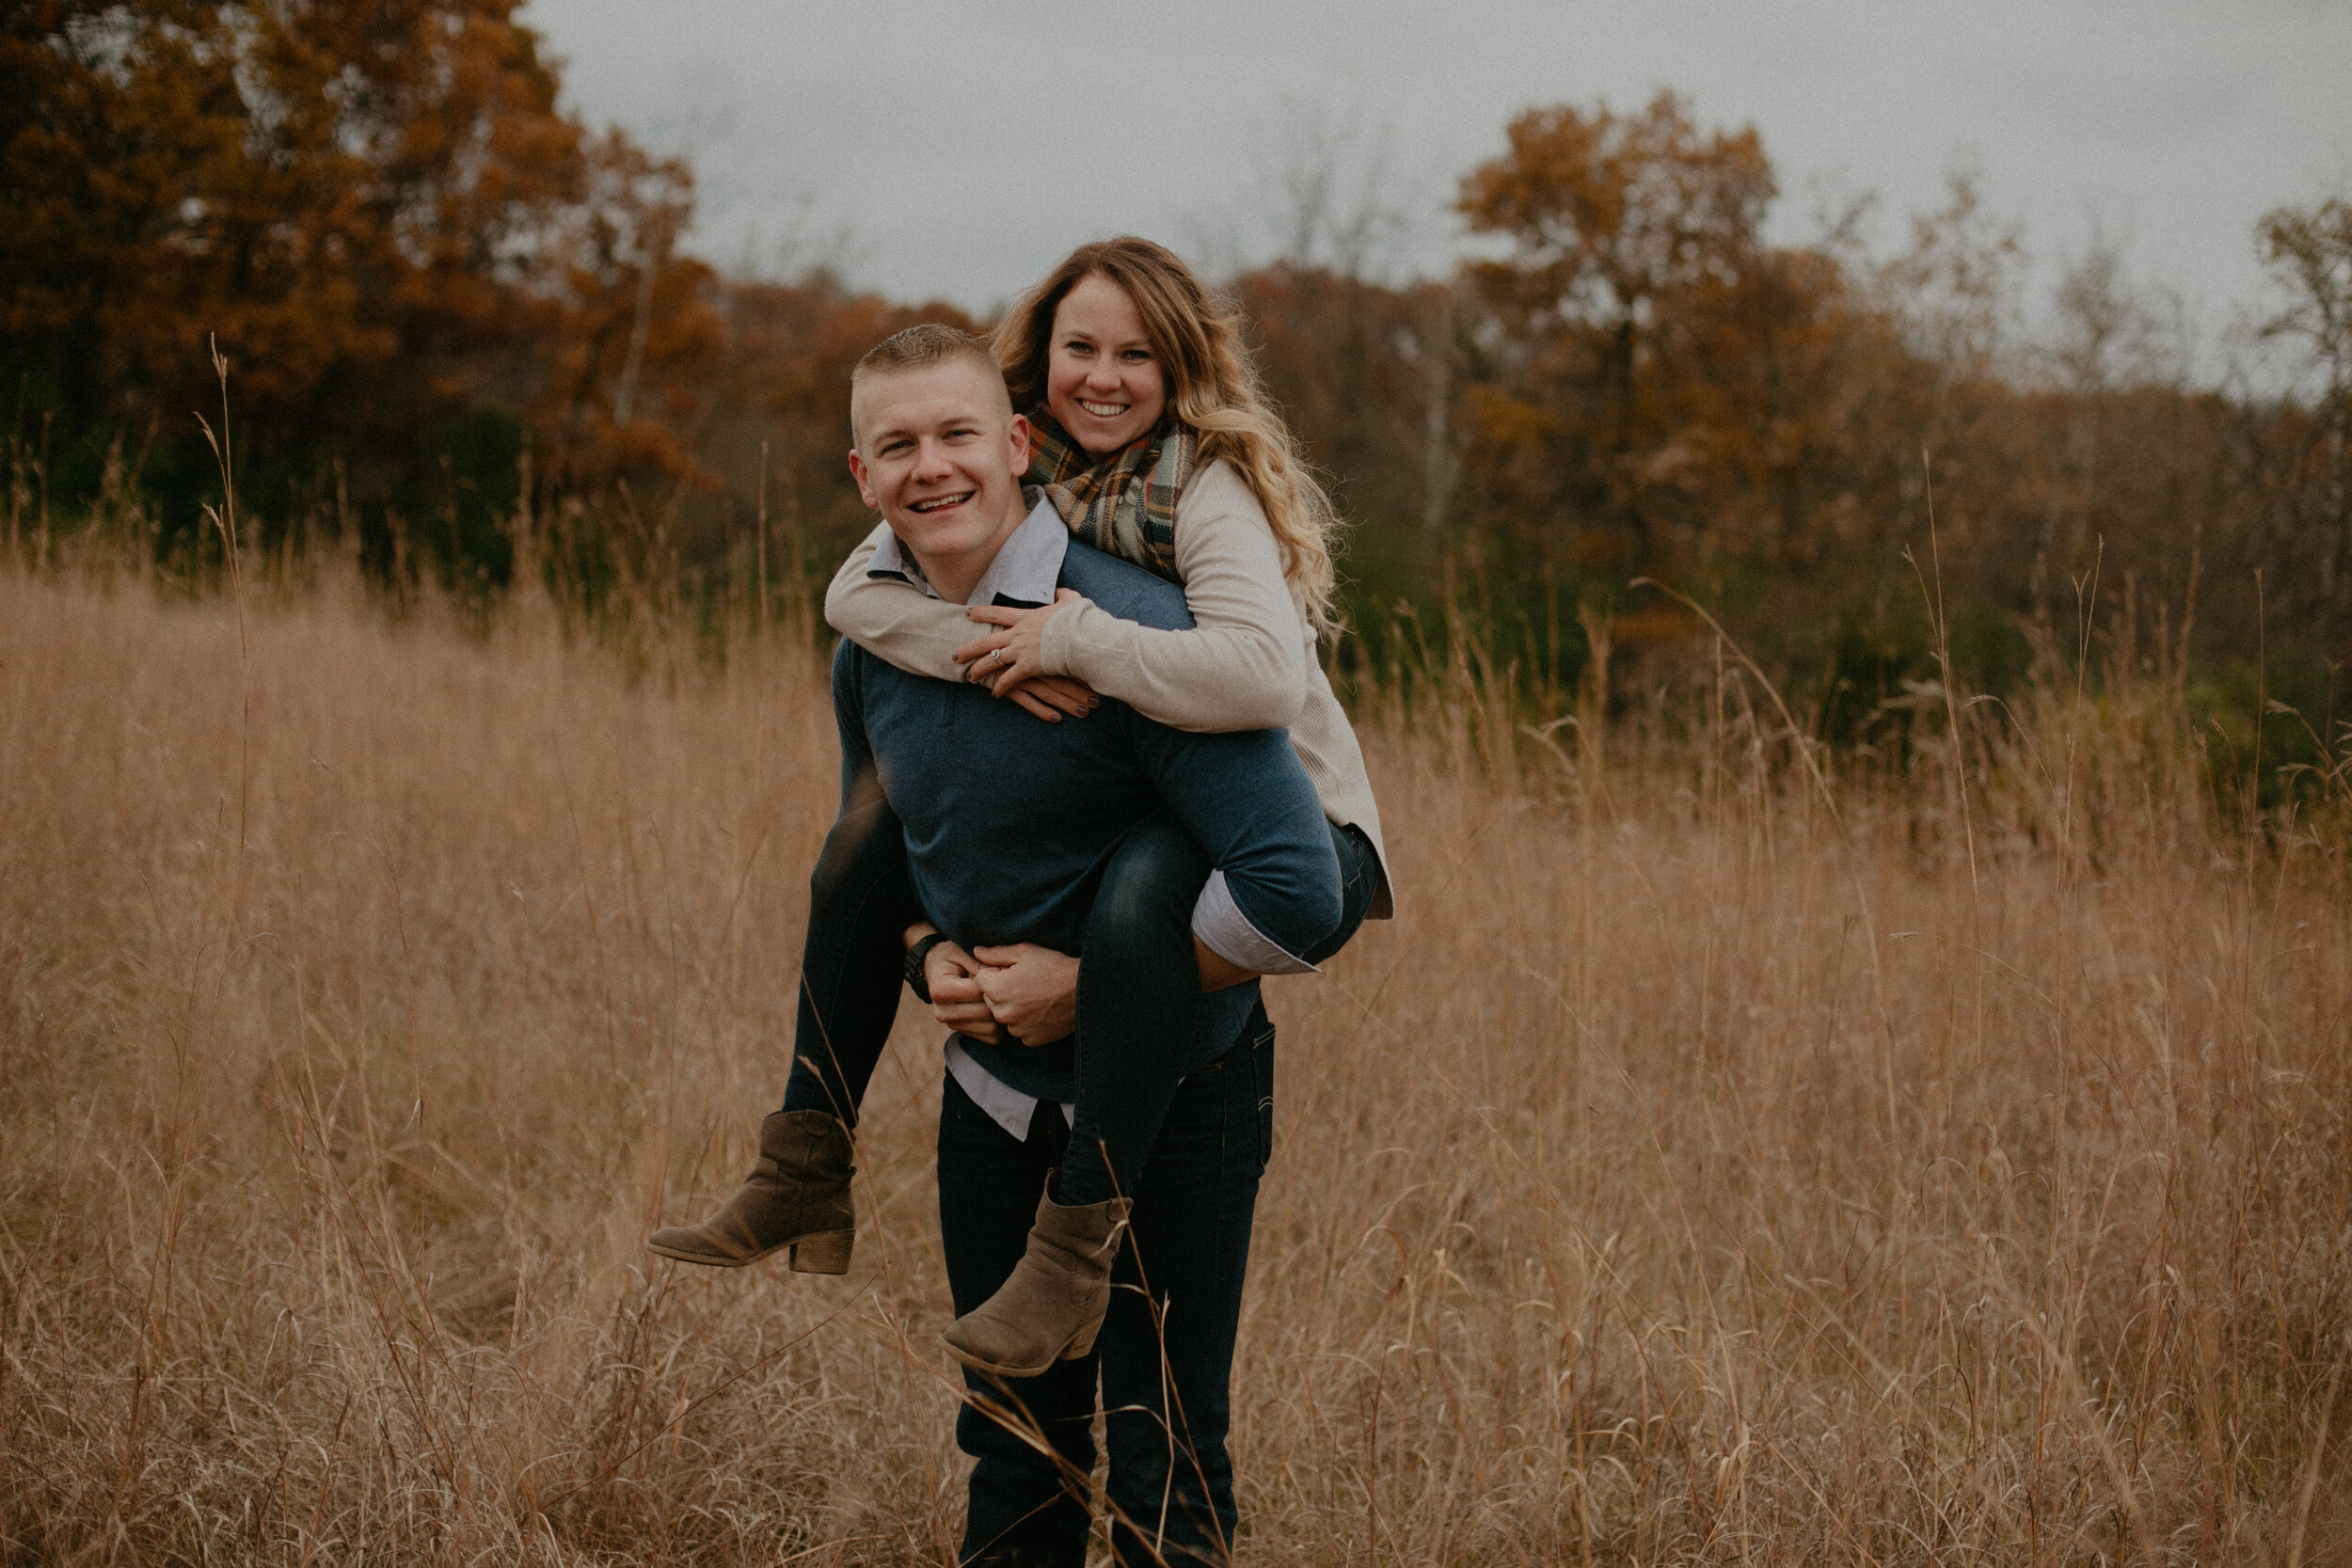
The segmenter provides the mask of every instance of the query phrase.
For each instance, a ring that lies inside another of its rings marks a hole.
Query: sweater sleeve
[[[965,670],[952,659],[953,651],[986,630],[968,620],[963,607],[938,601],[898,579],[868,578],[867,570],[877,546],[889,529],[886,523],[881,523],[850,555],[828,586],[823,611],[829,625],[854,643],[909,673],[951,680],[962,680]]]
[[[1218,462],[1197,475],[1180,499],[1175,529],[1176,566],[1196,626],[1189,630],[1156,630],[1112,615],[1089,601],[1064,608],[1047,622],[1041,645],[1048,673],[1072,675],[1170,728],[1199,733],[1282,728],[1295,721],[1307,697],[1308,641],[1302,620],[1285,584],[1278,545],[1255,496],[1231,467]]]

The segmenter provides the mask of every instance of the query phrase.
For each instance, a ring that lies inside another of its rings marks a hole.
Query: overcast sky
[[[1165,239],[1213,266],[1263,252],[1269,179],[1297,161],[1285,150],[1320,135],[1351,177],[1383,158],[1382,198],[1416,218],[1387,253],[1391,270],[1432,266],[1458,244],[1444,209],[1460,174],[1501,150],[1503,122],[1518,109],[1565,102],[1637,109],[1661,86],[1682,91],[1701,123],[1756,126],[1780,178],[1774,233],[1804,239],[1820,206],[1876,191],[1882,245],[1893,245],[1905,213],[1937,205],[1949,170],[1977,169],[1989,206],[2024,225],[2041,288],[2101,223],[2138,279],[2176,290],[2208,335],[2265,293],[2250,231],[2263,211],[2352,187],[2352,0],[1900,3],[1588,3],[1220,0],[1132,7],[1045,0],[813,5],[792,0],[530,0],[524,14],[564,62],[568,104],[593,123],[615,120],[650,146],[691,155],[704,186],[696,247],[718,262],[788,271],[814,259],[842,263],[852,281],[909,301],[938,296],[990,310],[1085,239],[1131,230]]]

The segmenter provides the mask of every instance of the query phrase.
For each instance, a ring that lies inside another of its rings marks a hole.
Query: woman
[[[1072,594],[1041,610],[942,605],[898,578],[866,576],[882,529],[845,562],[827,597],[827,620],[867,650],[913,673],[979,681],[1054,721],[1083,721],[1092,689],[1175,728],[1213,731],[1287,726],[1326,808],[1347,892],[1345,921],[1309,958],[1335,952],[1370,912],[1390,912],[1375,810],[1356,740],[1312,653],[1312,629],[1330,626],[1329,509],[1278,420],[1262,404],[1234,325],[1173,254],[1147,241],[1123,239],[1080,247],[1012,310],[993,341],[1013,400],[1034,429],[1031,472],[1077,537],[1182,583],[1197,629],[1161,632],[1115,619]],[[1047,956],[989,949],[966,955],[930,933],[906,887],[897,822],[880,802],[837,823],[814,876],[795,1063],[783,1109],[763,1123],[761,1162],[740,1192],[705,1225],[658,1232],[654,1250],[685,1260],[737,1265],[789,1245],[795,1269],[844,1271],[851,1240],[849,1129],[894,1016],[901,951],[915,948],[907,976],[955,1029],[981,1037],[1002,1027],[1032,1040],[1059,1037],[1075,1000],[1077,1099],[1051,1206],[1113,1238],[1180,1085],[1176,1072],[1199,990],[1243,978],[1195,943],[1189,917],[1214,870],[1171,817],[1133,832],[1105,868],[1069,998]],[[1089,1349],[1103,1307],[1057,1319],[1031,1271],[1036,1240],[1001,1291],[958,1320],[948,1342],[969,1366],[1023,1377]],[[1230,1527],[1230,1489],[1211,1478],[1206,1504]]]

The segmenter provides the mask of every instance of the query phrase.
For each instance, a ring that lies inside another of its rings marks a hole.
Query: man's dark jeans
[[[1092,1354],[1011,1384],[967,1370],[973,1400],[958,1416],[958,1445],[976,1459],[961,1562],[1080,1566],[1091,1522],[1087,1490],[1095,1454],[1090,1430],[1098,1372],[1106,1417],[1109,1505],[1117,1560],[1129,1564],[1228,1560],[1236,1517],[1226,1439],[1230,1419],[1230,1376],[1257,1192],[1271,1147],[1274,1031],[1260,1008],[1233,1048],[1181,1081],[1136,1182],[1129,1244],[1121,1249],[1109,1312]],[[1041,1103],[1025,1140],[1013,1138],[948,1078],[944,1090],[938,1143],[942,1230],[955,1312],[967,1313],[993,1294],[1022,1257],[1047,1174],[1063,1159],[1069,1135],[1058,1106]],[[1053,1455],[1034,1449],[1022,1433],[1041,1433]]]

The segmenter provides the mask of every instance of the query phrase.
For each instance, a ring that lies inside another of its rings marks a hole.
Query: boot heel
[[[1103,1319],[1098,1317],[1094,1323],[1070,1342],[1057,1359],[1067,1360],[1082,1358],[1090,1352],[1099,1334]]]
[[[848,1272],[852,1258],[854,1229],[821,1233],[803,1238],[791,1245],[787,1253],[788,1267],[795,1272],[822,1275],[842,1275]]]

